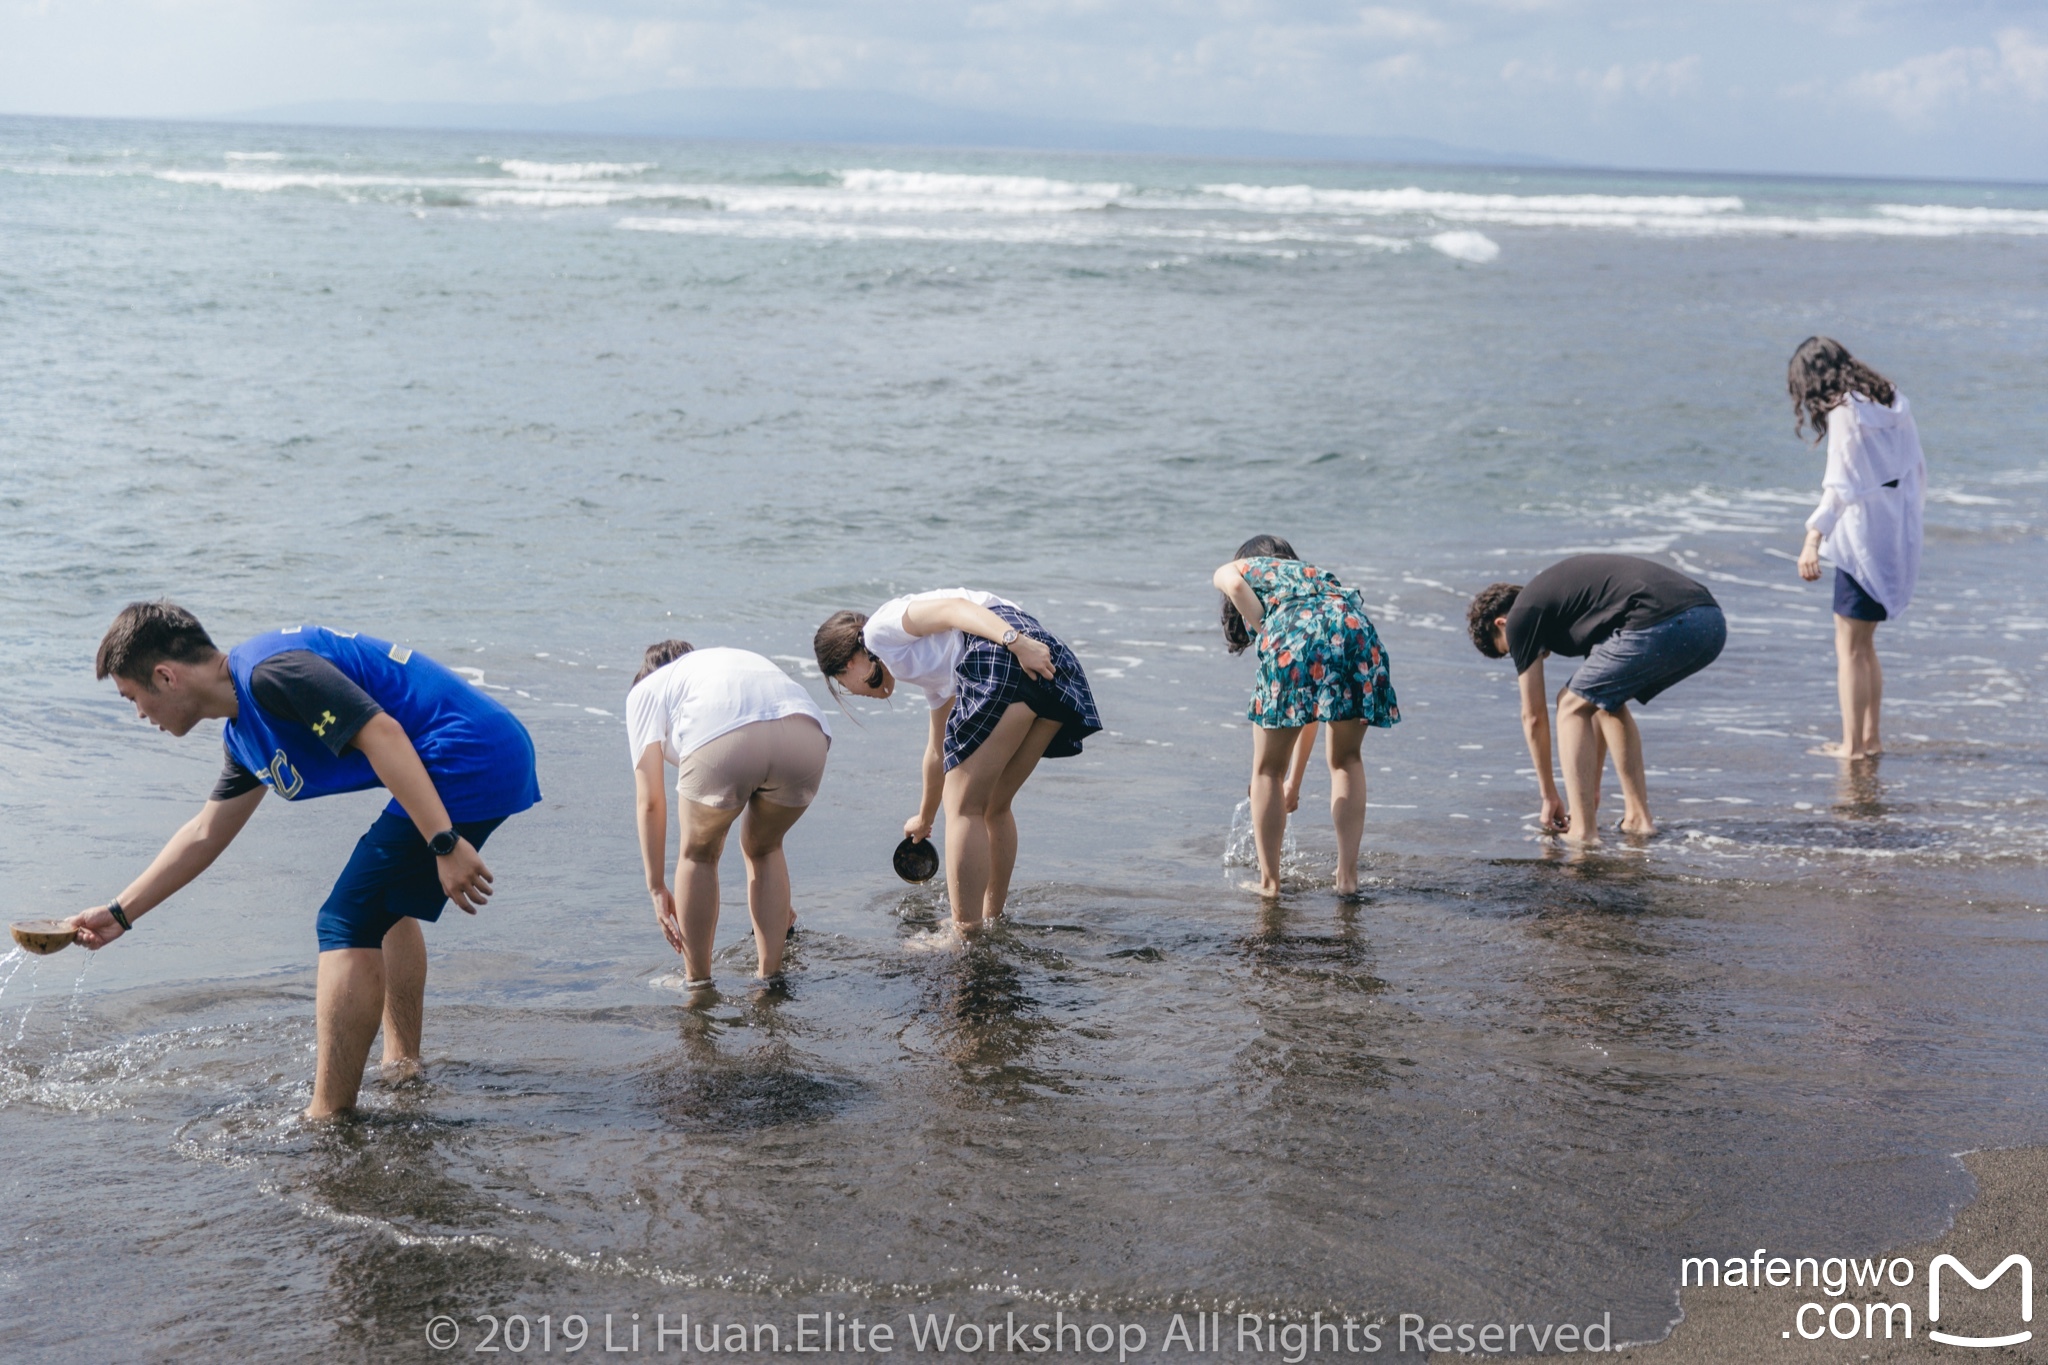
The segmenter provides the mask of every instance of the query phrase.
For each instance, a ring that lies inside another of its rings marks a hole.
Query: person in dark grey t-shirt
[[[1536,575],[1527,585],[1495,583],[1474,596],[1467,622],[1474,645],[1488,658],[1512,657],[1518,673],[1524,729],[1542,797],[1542,827],[1584,845],[1596,844],[1600,773],[1610,750],[1624,796],[1623,833],[1647,837],[1656,831],[1649,811],[1640,733],[1626,706],[1630,700],[1644,703],[1714,661],[1726,641],[1726,618],[1706,587],[1665,565],[1632,556],[1591,553],[1567,558]],[[1565,800],[1559,798],[1552,769],[1550,722],[1542,661],[1552,654],[1586,658],[1557,696],[1558,750],[1565,774]]]

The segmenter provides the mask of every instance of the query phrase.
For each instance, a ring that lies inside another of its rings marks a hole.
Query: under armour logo
[[[310,727],[316,735],[324,738],[328,727],[336,723],[337,719],[331,711],[323,710],[321,719]]]

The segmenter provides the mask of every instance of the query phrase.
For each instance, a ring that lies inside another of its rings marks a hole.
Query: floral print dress
[[[1371,726],[1388,727],[1400,720],[1386,652],[1355,591],[1344,587],[1333,574],[1297,560],[1262,557],[1237,561],[1238,570],[1260,601],[1264,617],[1257,641],[1260,670],[1246,718],[1263,728],[1294,728],[1315,721],[1363,720]]]

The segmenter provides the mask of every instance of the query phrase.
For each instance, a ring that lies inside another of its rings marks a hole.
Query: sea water
[[[11,663],[0,683],[0,845],[14,919],[67,913],[116,893],[205,797],[222,757],[211,726],[179,742],[146,727],[91,670],[99,634],[125,601],[168,594],[228,641],[305,619],[393,637],[463,670],[532,728],[546,801],[493,839],[494,900],[433,926],[424,1084],[368,1087],[359,1122],[308,1128],[314,912],[377,799],[267,805],[206,877],[104,954],[0,961],[1,1338],[11,1358],[424,1358],[430,1317],[508,1316],[666,1319],[790,1322],[796,1312],[1088,1315],[1160,1325],[1174,1311],[1588,1321],[1610,1312],[1616,1341],[1658,1337],[1673,1317],[1677,1255],[1763,1247],[1871,1248],[1933,1231],[1969,1192],[1954,1151],[2048,1140],[2041,1027],[2048,799],[2043,528],[2048,525],[2048,192],[2025,187],[1383,167],[12,119],[0,134],[0,583]],[[922,707],[855,701],[840,715],[825,789],[787,845],[802,926],[784,988],[752,991],[740,865],[728,858],[715,994],[683,997],[640,879],[621,703],[643,646],[669,636],[763,651],[824,697],[807,642],[830,611],[960,583],[1022,601],[1083,658],[1108,728],[1025,787],[1012,916],[973,944],[933,951],[944,890],[896,882],[888,856],[916,802]],[[1584,549],[1645,554],[1700,577],[1731,618],[1724,656],[1640,713],[1661,838],[1572,859],[1542,840],[1510,668],[1477,655],[1462,627],[1469,594]],[[1210,571],[1263,531],[1359,588],[1390,654],[1404,722],[1369,736],[1364,896],[1335,897],[1321,760],[1309,769],[1287,898],[1262,906],[1223,863],[1249,771],[1251,659],[1223,651]],[[1837,732],[1828,587],[1792,569],[1823,461],[1794,437],[1782,366],[1808,333],[1837,335],[1910,394],[1931,464],[1925,572],[1911,613],[1881,630],[1888,754],[1851,772],[1807,750]]]

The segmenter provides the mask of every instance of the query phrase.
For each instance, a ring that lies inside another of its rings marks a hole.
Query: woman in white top
[[[1823,554],[1836,565],[1834,600],[1838,693],[1843,723],[1842,740],[1814,751],[1853,760],[1881,753],[1880,723],[1883,678],[1873,641],[1877,624],[1903,613],[1913,594],[1920,565],[1926,466],[1908,401],[1888,380],[1854,358],[1838,341],[1814,336],[1799,345],[1788,367],[1788,387],[1797,417],[1794,430],[1801,435],[1808,418],[1828,447],[1821,502],[1810,517],[1797,571],[1806,582],[1819,579]]]
[[[636,782],[640,848],[658,925],[672,946],[684,956],[686,981],[691,987],[708,986],[719,905],[718,866],[727,832],[744,810],[740,841],[748,872],[748,902],[757,947],[759,975],[773,979],[781,970],[784,942],[795,921],[782,839],[816,796],[831,739],[825,716],[802,686],[763,656],[732,648],[693,649],[686,641],[669,640],[650,646],[628,697],[626,722]],[[664,766],[677,766],[682,846],[676,872],[681,901],[666,880],[665,835],[668,824]]]
[[[1040,759],[1080,754],[1083,738],[1102,729],[1085,675],[1072,651],[1017,605],[992,594],[961,588],[893,598],[870,615],[844,610],[827,619],[814,636],[814,653],[829,686],[867,697],[888,698],[900,680],[921,688],[931,712],[919,810],[903,824],[906,838],[928,838],[941,803],[946,811],[945,848],[949,894],[955,923],[967,928],[1003,912],[1018,846],[1012,801]]]

